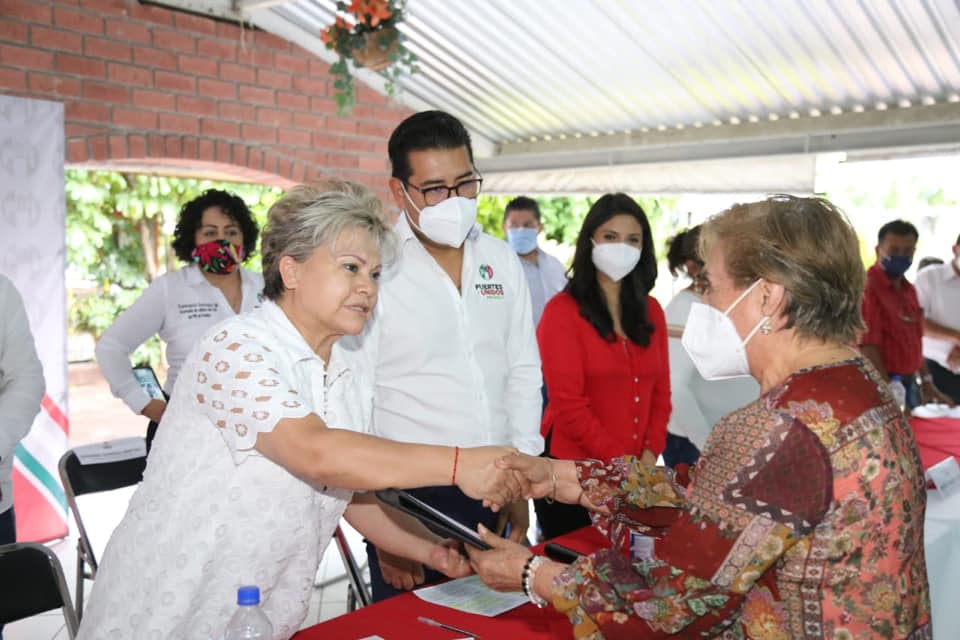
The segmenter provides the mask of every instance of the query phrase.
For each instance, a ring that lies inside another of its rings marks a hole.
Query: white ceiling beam
[[[234,10],[240,12],[250,12],[264,9],[268,9],[279,5],[292,4],[296,0],[232,0]]]
[[[960,104],[944,104],[932,106],[771,122],[625,134],[535,141],[501,143],[498,155],[480,162],[480,168],[487,172],[607,166],[791,154],[803,154],[901,147],[911,148],[924,147],[933,148],[960,143]]]

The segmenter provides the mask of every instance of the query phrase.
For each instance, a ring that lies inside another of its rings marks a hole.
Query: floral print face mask
[[[243,247],[235,245],[226,240],[221,239],[197,245],[192,253],[193,261],[205,272],[219,275],[232,273],[246,257],[246,253]]]

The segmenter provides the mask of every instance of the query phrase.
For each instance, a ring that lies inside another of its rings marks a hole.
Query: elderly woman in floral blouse
[[[575,638],[710,637],[764,639],[931,638],[929,596],[923,549],[925,486],[914,437],[886,384],[865,358],[849,347],[861,326],[860,307],[864,276],[856,235],[842,214],[824,199],[782,196],[734,207],[707,222],[700,241],[706,261],[705,304],[693,307],[683,342],[705,379],[750,374],[762,385],[761,398],[723,418],[709,436],[701,460],[689,475],[643,465],[636,458],[577,462],[510,456],[500,463],[526,474],[535,495],[587,506],[615,545],[564,566],[530,554],[529,550],[484,533],[493,550],[471,553],[472,563],[484,581],[498,589],[525,589],[535,603],[552,605],[570,617]],[[618,550],[632,530],[656,536],[653,557],[632,559]]]

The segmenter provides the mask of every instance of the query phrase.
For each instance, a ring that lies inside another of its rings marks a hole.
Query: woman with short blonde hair
[[[274,626],[274,640],[291,637],[304,619],[319,561],[342,515],[379,546],[453,575],[464,575],[469,568],[459,555],[417,522],[398,513],[387,514],[370,495],[352,492],[384,488],[455,484],[468,495],[500,505],[518,496],[519,484],[491,467],[493,460],[511,449],[500,447],[465,449],[396,443],[368,435],[373,411],[373,376],[359,356],[338,343],[339,337],[361,333],[376,304],[382,260],[393,255],[394,235],[382,217],[380,203],[370,189],[348,181],[330,180],[319,185],[294,187],[271,208],[262,242],[267,299],[259,310],[218,324],[201,339],[186,361],[149,460],[144,478],[105,551],[78,638],[222,637],[240,585],[259,585],[265,612]]]
[[[694,304],[682,342],[705,379],[751,374],[762,385],[759,399],[723,417],[710,434],[702,457],[689,477],[623,457],[608,461],[557,461],[513,455],[499,463],[526,475],[537,495],[586,506],[614,545],[564,566],[522,548],[487,535],[493,551],[470,553],[473,565],[486,583],[501,589],[523,589],[542,607],[549,603],[570,617],[575,638],[735,637],[756,640],[803,638],[929,638],[931,634],[929,590],[923,551],[926,494],[924,476],[912,430],[876,369],[848,344],[861,323],[859,308],[864,282],[856,235],[845,217],[825,199],[776,196],[760,202],[735,206],[708,221],[702,231],[706,284],[703,304]],[[626,558],[619,550],[633,530],[657,537],[649,557]]]

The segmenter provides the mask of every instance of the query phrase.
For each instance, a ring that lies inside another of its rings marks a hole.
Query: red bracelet
[[[457,468],[459,456],[459,447],[455,447],[455,455],[452,474],[451,485],[456,485],[456,478]]]

